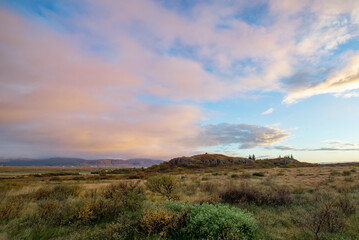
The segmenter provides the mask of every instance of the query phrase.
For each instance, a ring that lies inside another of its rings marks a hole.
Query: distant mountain
[[[105,159],[89,160],[78,158],[73,158],[53,157],[55,158],[41,159],[31,159],[27,158],[9,159],[0,159],[0,166],[65,166],[88,167],[117,167],[121,168],[144,167],[148,167],[153,165],[162,163],[164,161],[160,160],[146,159],[145,158],[131,159],[126,160],[120,159]]]

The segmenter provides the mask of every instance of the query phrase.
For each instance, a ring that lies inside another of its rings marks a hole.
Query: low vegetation
[[[171,171],[172,167],[157,173],[150,169],[105,170],[99,169],[77,170],[75,176],[73,170],[67,170],[42,172],[39,178],[36,173],[20,174],[19,168],[13,176],[8,174],[0,180],[0,239],[91,239],[95,240],[140,239],[358,239],[359,213],[359,165],[348,165],[260,168],[244,168],[238,165],[197,168],[190,169],[185,167]]]

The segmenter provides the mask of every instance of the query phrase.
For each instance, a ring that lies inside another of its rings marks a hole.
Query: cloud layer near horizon
[[[297,73],[302,62],[318,63],[322,57],[326,57],[341,44],[358,35],[359,7],[357,1],[289,1],[227,2],[199,2],[184,12],[177,6],[165,6],[157,1],[131,1],[80,1],[82,11],[76,11],[58,3],[58,7],[67,13],[66,18],[61,12],[42,8],[41,16],[24,16],[5,5],[0,7],[0,150],[4,154],[33,155],[45,150],[46,154],[87,154],[125,157],[146,156],[165,157],[191,153],[201,147],[237,143],[242,149],[270,145],[284,140],[289,134],[283,130],[248,124],[227,124],[201,125],[207,114],[198,103],[245,96],[252,91],[279,91],[288,95],[283,102],[290,103],[319,94],[329,93],[345,97],[356,96],[354,90],[358,88],[358,53],[343,55],[344,65],[332,71],[326,79],[313,82],[295,89],[288,87],[282,79],[291,77]],[[249,9],[259,5],[267,10],[257,22],[251,23],[240,17]],[[224,134],[228,129],[233,129],[231,133]]]

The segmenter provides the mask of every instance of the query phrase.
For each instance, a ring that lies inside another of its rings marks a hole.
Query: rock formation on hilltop
[[[232,157],[219,154],[199,154],[201,155],[196,155],[189,157],[180,157],[172,159],[169,162],[170,165],[184,166],[191,165],[212,166],[226,165],[239,164],[252,165],[256,162],[255,161],[247,158],[236,157]]]

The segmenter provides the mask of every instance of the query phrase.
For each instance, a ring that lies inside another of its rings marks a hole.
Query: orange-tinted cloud
[[[294,74],[294,66],[303,59],[315,61],[316,53],[324,54],[352,37],[347,27],[336,22],[337,14],[351,13],[351,18],[357,19],[357,12],[350,10],[354,3],[340,5],[340,1],[287,1],[268,1],[270,14],[276,16],[271,24],[250,24],[235,17],[236,9],[229,4],[200,4],[192,9],[187,17],[166,8],[154,1],[141,0],[129,1],[107,1],[86,1],[86,14],[81,14],[64,19],[59,17],[59,24],[67,23],[72,31],[56,31],[45,22],[20,15],[2,6],[0,12],[0,134],[1,151],[16,153],[16,146],[20,146],[24,154],[33,154],[43,151],[47,154],[107,154],[120,157],[149,155],[163,157],[187,154],[206,144],[198,137],[204,129],[199,124],[206,114],[197,103],[235,97],[253,90],[282,90],[280,79]],[[326,92],[338,93],[344,84],[329,80],[311,88],[289,94],[288,98],[293,100]],[[257,140],[247,146],[267,145],[284,140],[287,133],[248,125],[258,135],[257,127],[267,133]],[[302,18],[294,18],[307,7],[316,17],[314,24],[310,24],[308,33],[302,29]],[[170,50],[178,42],[194,52],[194,57],[172,54]],[[108,48],[103,55],[90,48],[97,40],[106,42]],[[249,60],[254,62],[245,67],[236,63]],[[57,19],[56,13],[45,13],[51,18]],[[206,64],[213,66],[211,71],[206,70]],[[326,31],[335,25],[335,31]],[[322,3],[331,7],[318,7]],[[298,37],[298,32],[304,34]],[[245,146],[244,140],[240,143]]]

